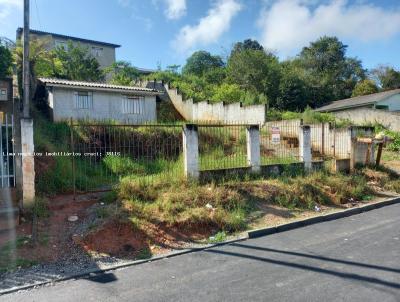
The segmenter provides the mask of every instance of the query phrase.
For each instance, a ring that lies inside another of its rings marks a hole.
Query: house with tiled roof
[[[101,121],[115,121],[128,124],[139,124],[149,122],[153,122],[157,120],[156,99],[160,92],[154,89],[150,88],[114,85],[102,83],[45,78],[38,78],[39,87],[44,88],[47,102],[53,121],[78,120]]]

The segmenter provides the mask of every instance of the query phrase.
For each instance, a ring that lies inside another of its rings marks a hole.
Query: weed
[[[217,243],[226,241],[227,237],[227,235],[224,231],[220,231],[222,232],[219,232],[213,236],[210,237],[208,241],[210,243]]]
[[[100,207],[96,209],[96,214],[97,218],[101,219],[105,219],[105,218],[109,217],[109,209],[105,207]]]
[[[136,258],[139,259],[150,259],[152,257],[152,253],[150,249],[151,248],[146,247],[142,249],[141,249],[137,255]]]

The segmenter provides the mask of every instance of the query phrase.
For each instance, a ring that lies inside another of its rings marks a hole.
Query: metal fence
[[[282,164],[298,162],[299,160],[299,136],[300,124],[292,121],[278,121],[276,122],[268,122],[260,129],[261,159],[261,164],[267,165],[270,164]]]
[[[246,131],[247,125],[241,124],[203,124],[198,125],[199,157],[200,170],[209,170],[233,168],[246,167],[248,166],[247,158],[246,135]]]
[[[14,124],[14,118],[12,114],[8,114],[2,113],[0,116],[0,173],[1,177],[0,186],[1,188],[8,187],[15,187],[15,150],[14,145],[15,141]]]
[[[106,190],[112,185],[118,183],[122,178],[127,177],[132,181],[145,182],[153,182],[159,180],[182,177],[183,173],[182,138],[182,127],[178,125],[105,125],[73,125],[71,130],[71,144],[73,152],[73,177],[76,191]]]

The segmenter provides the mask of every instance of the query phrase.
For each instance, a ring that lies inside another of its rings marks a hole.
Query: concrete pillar
[[[257,125],[249,125],[246,130],[247,152],[247,158],[248,164],[251,168],[252,172],[259,172],[260,170],[261,161],[260,150],[260,135],[259,126]]]
[[[312,160],[311,139],[311,129],[309,125],[302,125],[300,126],[299,137],[299,153],[300,161],[304,162],[304,166],[306,170],[311,170],[312,168]]]
[[[34,152],[33,129],[33,119],[21,119],[21,135],[22,167],[22,201],[24,207],[32,205],[35,199],[35,181],[34,158]]]
[[[186,178],[199,179],[199,159],[198,136],[198,126],[194,124],[186,124],[183,129],[183,143],[184,165],[184,173]]]

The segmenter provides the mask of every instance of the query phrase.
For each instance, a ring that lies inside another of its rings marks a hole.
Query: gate
[[[0,159],[0,173],[1,179],[0,184],[0,188],[15,187],[15,160],[14,139],[15,135],[14,130],[14,115],[5,113],[0,113],[0,152],[1,150]]]

